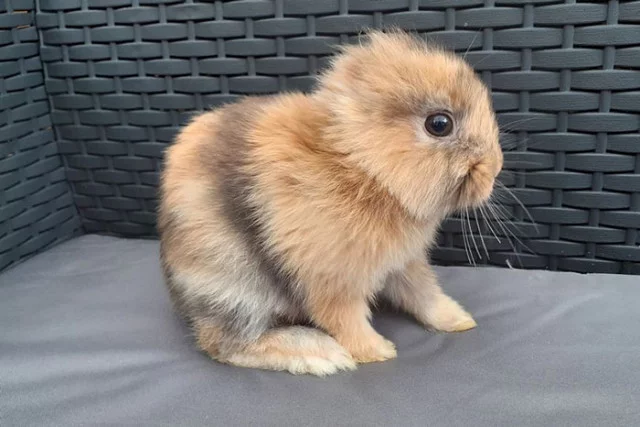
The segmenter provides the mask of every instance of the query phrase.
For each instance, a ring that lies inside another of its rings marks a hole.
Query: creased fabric
[[[375,315],[375,328],[398,345],[399,358],[395,361],[360,366],[357,371],[319,378],[237,368],[218,364],[196,350],[188,331],[172,311],[159,269],[158,242],[86,235],[56,247],[0,275],[0,425],[109,425],[332,426],[536,426],[559,425],[592,426],[640,425],[640,279],[634,276],[602,275],[455,267],[437,269],[445,289],[473,313],[480,326],[475,330],[459,334],[439,334],[427,332],[405,315],[386,312]]]

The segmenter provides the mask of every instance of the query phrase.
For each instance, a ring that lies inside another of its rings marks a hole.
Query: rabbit
[[[288,93],[243,99],[208,112],[200,113],[180,131],[167,151],[161,179],[158,227],[163,271],[175,309],[191,325],[198,348],[217,361],[235,366],[323,376],[357,368],[358,364],[389,360],[398,356],[394,345],[371,326],[371,307],[379,298],[406,312],[428,329],[449,332],[463,331],[476,327],[476,322],[462,306],[444,293],[426,255],[433,245],[440,222],[452,212],[484,204],[490,196],[503,162],[498,126],[488,90],[464,59],[402,31],[369,31],[362,43],[342,47],[311,93]]]

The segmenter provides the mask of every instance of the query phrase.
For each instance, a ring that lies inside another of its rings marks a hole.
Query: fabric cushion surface
[[[563,425],[590,426],[639,425],[640,417],[640,281],[637,276],[601,275],[463,267],[437,268],[444,288],[473,314],[480,325],[475,330],[458,334],[429,333],[405,315],[388,312],[377,313],[373,322],[377,330],[397,344],[399,356],[395,361],[360,366],[356,371],[323,378],[237,368],[218,364],[196,350],[189,332],[172,310],[159,267],[158,242],[87,235],[65,243],[0,274],[0,425],[110,425],[337,426],[430,426]]]

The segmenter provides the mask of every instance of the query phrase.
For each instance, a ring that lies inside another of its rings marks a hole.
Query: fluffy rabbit
[[[477,326],[472,316],[443,292],[424,254],[433,244],[440,221],[455,210],[480,205],[489,198],[503,159],[498,140],[498,129],[488,91],[464,60],[398,31],[370,33],[365,44],[345,47],[321,79],[315,93],[252,98],[197,116],[177,137],[175,144],[168,149],[162,178],[159,226],[163,267],[174,305],[194,330],[198,346],[216,360],[233,365],[319,375],[354,369],[357,363],[381,361],[396,357],[395,345],[376,332],[370,324],[370,306],[376,298],[385,298],[429,328],[442,331],[463,331]]]

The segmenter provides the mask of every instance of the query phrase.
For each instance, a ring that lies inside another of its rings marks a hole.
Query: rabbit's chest
[[[433,239],[434,231],[432,228],[427,229],[424,227],[414,227],[399,235],[393,241],[389,241],[386,245],[380,245],[377,253],[372,254],[375,261],[379,267],[379,274],[384,277],[390,272],[402,269],[410,261],[426,256],[425,252],[430,243]]]
[[[411,261],[426,256],[425,250],[434,233],[434,228],[416,227],[391,236],[382,234],[372,233],[365,237],[357,244],[346,250],[340,258],[344,262],[351,264],[347,270],[353,275],[352,281],[362,281],[372,287],[373,292],[382,286],[385,279],[391,272],[401,270]]]

